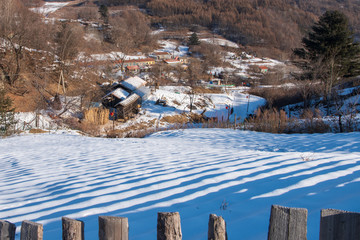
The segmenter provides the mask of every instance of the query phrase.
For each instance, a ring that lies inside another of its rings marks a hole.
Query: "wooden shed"
[[[139,112],[139,106],[140,96],[135,93],[132,94],[124,100],[116,104],[115,107],[117,110],[117,114],[116,119],[125,119],[130,116]]]

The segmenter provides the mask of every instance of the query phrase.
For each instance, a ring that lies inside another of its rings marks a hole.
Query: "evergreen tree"
[[[6,93],[4,89],[0,90],[0,136],[5,135],[7,135],[11,133],[11,129],[16,123],[14,116],[15,116],[15,110],[12,106],[12,101],[8,96],[7,98]]]
[[[358,43],[355,43],[352,32],[349,28],[347,17],[342,13],[338,11],[328,11],[323,14],[317,23],[312,27],[312,31],[302,41],[304,47],[299,49],[294,50],[295,55],[307,60],[303,67],[313,79],[322,81],[324,85],[324,94],[327,101],[331,96],[333,87],[344,77],[359,74],[359,62],[360,48]]]
[[[100,5],[99,10],[99,14],[100,12],[101,17],[103,20],[105,24],[107,24],[109,19],[108,9],[106,5]]]
[[[188,45],[199,45],[200,43],[200,42],[196,33],[195,32],[190,36]]]

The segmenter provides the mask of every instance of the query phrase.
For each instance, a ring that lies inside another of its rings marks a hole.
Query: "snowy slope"
[[[61,217],[66,216],[83,220],[85,225],[86,240],[97,239],[97,215],[125,216],[129,218],[130,230],[130,239],[156,239],[156,219],[158,211],[179,211],[182,219],[183,239],[206,239],[208,215],[212,213],[223,216],[227,222],[229,239],[266,239],[271,204],[277,204],[293,207],[309,208],[308,231],[308,239],[318,239],[320,212],[320,208],[334,208],[360,212],[360,164],[360,133],[334,134],[315,134],[277,135],[244,131],[212,129],[193,129],[191,130],[162,132],[143,139],[107,139],[91,138],[66,134],[56,135],[50,134],[18,136],[0,140],[0,159],[1,163],[0,180],[0,218],[13,222],[19,227],[22,220],[31,220],[45,224],[44,239],[61,239]]]

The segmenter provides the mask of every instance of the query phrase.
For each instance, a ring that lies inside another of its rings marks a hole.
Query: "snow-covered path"
[[[227,223],[229,239],[266,239],[271,203],[292,207],[303,207],[309,209],[308,229],[308,239],[318,239],[320,212],[321,208],[333,208],[360,212],[360,133],[341,134],[279,135],[241,131],[214,129],[193,129],[157,133],[145,139],[100,139],[66,134],[58,135],[47,134],[22,136],[0,139],[0,159],[1,163],[0,180],[0,218],[16,223],[19,228],[22,220],[36,221],[44,224],[44,239],[61,239],[61,216],[67,216],[85,221],[85,239],[97,239],[97,215],[125,216],[129,218],[131,239],[156,239],[156,219],[158,211],[179,211],[182,219],[183,239],[206,239],[208,215],[212,213],[223,216]]]

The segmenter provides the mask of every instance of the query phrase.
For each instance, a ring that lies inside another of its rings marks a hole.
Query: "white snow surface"
[[[18,229],[16,239],[19,239],[19,228],[22,220],[30,220],[44,224],[44,239],[61,239],[61,217],[65,216],[85,221],[85,239],[97,239],[98,231],[98,215],[120,216],[128,217],[130,228],[130,239],[156,239],[157,212],[169,212],[178,211],[181,215],[183,239],[206,239],[208,219],[210,212],[223,216],[226,221],[229,239],[266,239],[268,228],[271,204],[276,204],[291,207],[308,208],[308,239],[319,239],[320,209],[331,208],[360,212],[360,192],[356,190],[360,187],[360,132],[340,134],[309,134],[278,135],[226,129],[189,129],[183,130],[160,132],[144,139],[113,139],[91,138],[68,133],[15,136],[8,138],[0,139],[0,159],[1,163],[0,180],[0,219],[16,223]]]
[[[46,16],[51,13],[55,12],[61,8],[69,4],[69,2],[46,2],[43,6],[36,8],[29,9],[36,13],[43,14],[45,16]]]
[[[203,38],[199,40],[201,41],[217,45],[221,46],[225,46],[235,48],[239,48],[238,44],[235,43],[231,41],[225,39],[219,38]]]
[[[131,77],[121,82],[120,84],[126,88],[132,91],[134,91],[139,88],[146,85],[146,81],[140,78],[141,77],[133,76],[135,77]]]

